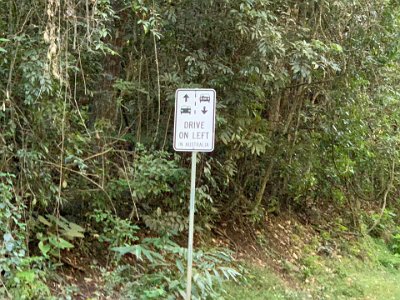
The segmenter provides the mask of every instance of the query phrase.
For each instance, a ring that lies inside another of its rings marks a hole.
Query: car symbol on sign
[[[208,95],[200,95],[199,101],[201,102],[199,103],[204,102],[210,102],[210,96]]]
[[[187,106],[182,106],[180,111],[182,115],[183,114],[191,114],[191,107]]]

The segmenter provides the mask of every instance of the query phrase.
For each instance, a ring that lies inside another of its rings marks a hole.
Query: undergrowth
[[[305,254],[298,269],[285,274],[286,279],[290,278],[289,281],[282,279],[282,275],[278,274],[270,268],[257,266],[250,264],[245,265],[248,272],[245,276],[247,280],[238,285],[231,283],[225,284],[227,299],[294,299],[299,300],[304,299],[360,299],[374,299],[378,300],[397,299],[400,294],[399,280],[400,256],[392,251],[391,246],[382,240],[367,236],[355,241],[347,241],[345,246],[346,250],[342,255],[324,256],[309,253]]]
[[[173,235],[166,234],[162,236],[140,238],[135,234],[141,229],[137,226],[132,224],[127,220],[121,219],[103,211],[96,211],[92,218],[102,223],[103,231],[99,233],[99,240],[107,245],[114,254],[111,268],[101,270],[104,275],[104,294],[112,298],[125,299],[179,299],[185,297],[186,277],[186,268],[187,250],[173,241]],[[194,265],[193,272],[192,299],[217,299],[223,291],[223,282],[227,280],[236,281],[242,274],[233,266],[232,253],[225,249],[211,249],[206,251],[200,250],[194,251],[193,256]]]
[[[25,206],[19,197],[15,195],[12,179],[15,178],[13,174],[0,172],[0,194],[2,197],[0,204],[0,232],[2,236],[0,243],[0,297],[4,299],[35,299],[44,298],[50,296],[50,292],[45,281],[45,275],[43,269],[44,265],[44,261],[43,257],[37,256],[29,256],[26,241],[27,224],[24,215]]]

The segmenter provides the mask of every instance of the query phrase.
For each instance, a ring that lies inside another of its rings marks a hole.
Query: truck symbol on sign
[[[183,114],[191,114],[191,107],[187,106],[182,106],[180,111],[182,115]]]
[[[210,96],[208,95],[200,95],[199,101],[201,102],[199,103],[204,102],[210,102]]]

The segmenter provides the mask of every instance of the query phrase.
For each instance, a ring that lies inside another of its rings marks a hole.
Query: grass
[[[291,287],[269,268],[264,268],[252,265],[245,266],[248,271],[247,280],[241,284],[227,283],[225,287],[227,294],[226,299],[261,299],[265,300],[284,299],[326,299],[383,300],[400,299],[400,258],[389,251],[383,242],[369,238],[365,238],[361,242],[349,247],[350,254],[345,257],[337,257],[333,258],[317,256],[311,256],[304,257],[299,271],[295,272],[291,271],[289,275],[297,282],[297,289]]]
[[[291,299],[295,300],[300,299],[311,299],[311,295],[307,296],[304,292],[291,289],[287,287],[285,282],[281,279],[270,269],[257,266],[246,265],[245,267],[249,273],[246,276],[246,280],[239,284],[237,284],[230,282],[225,284],[226,295],[225,299],[246,299],[250,300],[281,299]]]

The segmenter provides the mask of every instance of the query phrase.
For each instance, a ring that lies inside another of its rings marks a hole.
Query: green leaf
[[[65,230],[61,233],[65,236],[72,239],[75,238],[84,238],[84,234],[82,232],[74,230],[75,229],[67,229],[69,230]]]
[[[205,275],[207,282],[208,285],[211,289],[213,284],[211,275],[208,270],[205,270]]]
[[[140,260],[142,260],[141,255],[141,249],[136,249],[139,248],[135,245],[136,246],[131,246],[115,247],[111,248],[111,250],[117,252],[121,255],[122,255],[129,254],[127,253],[133,254]]]
[[[70,228],[76,231],[83,232],[85,231],[85,229],[78,225],[72,222],[70,222],[69,225]]]
[[[182,261],[179,259],[176,260],[176,265],[180,272],[183,274],[185,273],[185,271]]]
[[[67,236],[67,237],[72,239],[75,238],[84,238],[84,233],[85,229],[75,223],[67,221],[69,226],[69,228],[63,231],[63,235]]]
[[[341,53],[343,52],[343,49],[341,45],[334,43],[333,42],[330,46],[332,47],[330,48],[336,52]]]
[[[43,217],[44,216],[39,215],[38,217],[38,221],[50,227],[52,224]]]
[[[147,249],[143,248],[143,253],[148,260],[152,263],[154,262],[155,258],[160,260],[163,261],[163,257],[158,253]]]
[[[65,230],[68,230],[69,228],[67,224],[59,218],[56,217],[52,215],[48,214],[49,215],[46,215],[49,220],[52,221],[60,227]]]
[[[46,257],[47,257],[47,253],[49,252],[51,248],[49,244],[46,244],[42,241],[40,241],[38,246],[42,254]]]
[[[74,247],[74,245],[60,237],[50,237],[49,240],[49,242],[57,248],[60,249],[70,249]]]
[[[34,282],[36,276],[33,270],[28,270],[30,271],[26,271],[18,272],[16,275],[16,277],[23,281],[31,283]]]

